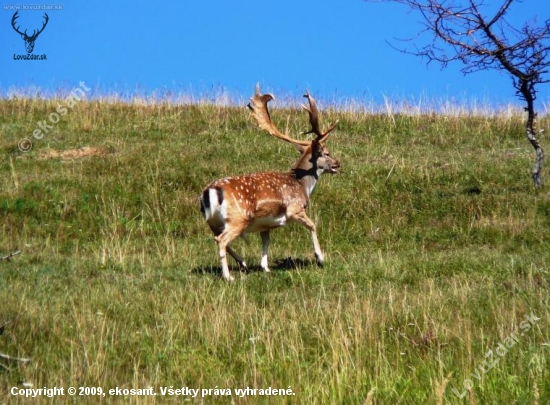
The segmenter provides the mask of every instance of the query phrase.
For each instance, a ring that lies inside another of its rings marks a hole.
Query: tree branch
[[[10,261],[12,257],[16,256],[17,255],[21,254],[21,251],[19,250],[17,251],[12,253],[6,256],[2,257],[0,257],[0,261],[3,260],[5,260]]]
[[[32,360],[29,358],[22,358],[14,357],[1,353],[0,354],[0,358],[5,360],[10,361],[26,363],[30,362]]]

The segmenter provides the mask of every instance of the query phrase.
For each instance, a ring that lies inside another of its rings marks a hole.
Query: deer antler
[[[287,135],[283,134],[276,128],[271,119],[267,105],[269,101],[274,99],[273,94],[261,94],[259,83],[255,87],[255,93],[254,97],[250,98],[250,102],[247,106],[252,112],[252,116],[256,121],[261,130],[265,130],[270,134],[280,139],[296,145],[309,146],[311,142],[296,140],[291,138]]]
[[[43,31],[49,20],[49,17],[46,12],[44,15],[45,22],[44,20],[43,25],[41,29],[37,31],[37,29],[33,30],[33,34],[30,36],[28,36],[27,31],[23,32],[19,31],[19,26],[17,27],[15,26],[17,18],[19,18],[18,11],[16,11],[12,18],[11,24],[14,30],[21,35],[25,37],[30,39],[38,37],[39,34]]]
[[[38,32],[34,33],[34,30],[32,37],[36,37],[43,31],[49,20],[47,13],[45,13],[44,16],[45,20],[42,27]]]
[[[21,35],[23,35],[27,36],[26,31],[25,29],[25,33],[19,31],[19,26],[17,27],[15,26],[16,20],[19,16],[18,15],[18,11],[16,11],[12,18],[11,24],[14,30]]]
[[[307,91],[304,97],[308,99],[309,105],[309,109],[304,105],[301,106],[308,112],[310,119],[311,130],[303,134],[313,133],[317,136],[316,141],[323,144],[326,140],[329,134],[336,126],[338,122],[338,120],[324,132],[321,131],[319,125],[319,115],[315,100]]]

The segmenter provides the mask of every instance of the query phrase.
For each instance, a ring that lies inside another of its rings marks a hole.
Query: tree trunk
[[[537,138],[540,132],[537,128],[537,114],[534,110],[534,96],[532,87],[528,80],[522,80],[520,87],[520,91],[527,104],[526,111],[528,115],[526,125],[526,134],[529,141],[536,151],[535,163],[532,174],[533,181],[536,188],[540,187],[542,184],[542,179],[541,175],[544,156],[544,152]]]

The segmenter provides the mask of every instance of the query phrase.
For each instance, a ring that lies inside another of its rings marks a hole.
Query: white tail
[[[318,111],[314,99],[307,92],[305,96],[309,102],[309,108],[302,106],[309,113],[311,129],[308,133],[316,134],[316,138],[311,141],[299,141],[279,132],[271,120],[267,105],[274,97],[270,94],[262,95],[258,84],[255,94],[248,106],[260,128],[279,138],[291,143],[300,151],[301,156],[289,173],[267,172],[224,178],[213,182],[204,189],[200,198],[201,210],[210,228],[214,234],[218,246],[223,275],[226,280],[232,281],[227,262],[226,251],[236,260],[240,267],[246,269],[246,263],[230,246],[231,242],[246,232],[260,232],[263,246],[260,266],[267,272],[268,268],[267,256],[271,229],[283,226],[292,221],[297,221],[310,230],[313,242],[317,264],[322,265],[324,258],[317,238],[315,225],[305,212],[310,197],[321,174],[326,173],[337,173],[340,163],[331,157],[329,152],[324,145],[330,132],[335,128],[336,123],[323,132],[319,127]]]

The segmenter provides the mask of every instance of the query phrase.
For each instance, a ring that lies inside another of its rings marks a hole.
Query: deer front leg
[[[271,231],[267,230],[260,233],[262,242],[262,254],[261,261],[260,265],[264,272],[268,272],[270,271],[268,267],[268,257],[267,259],[269,245],[270,241],[270,232]]]
[[[324,256],[321,250],[316,233],[316,226],[307,215],[303,209],[293,215],[292,219],[293,219],[300,223],[310,230],[313,243],[316,260],[317,264],[322,267],[324,259]]]
[[[320,245],[317,238],[315,225],[313,225],[313,229],[311,231],[311,235],[314,247],[314,249],[316,260],[318,266],[322,268],[324,260],[324,255],[321,250]]]

